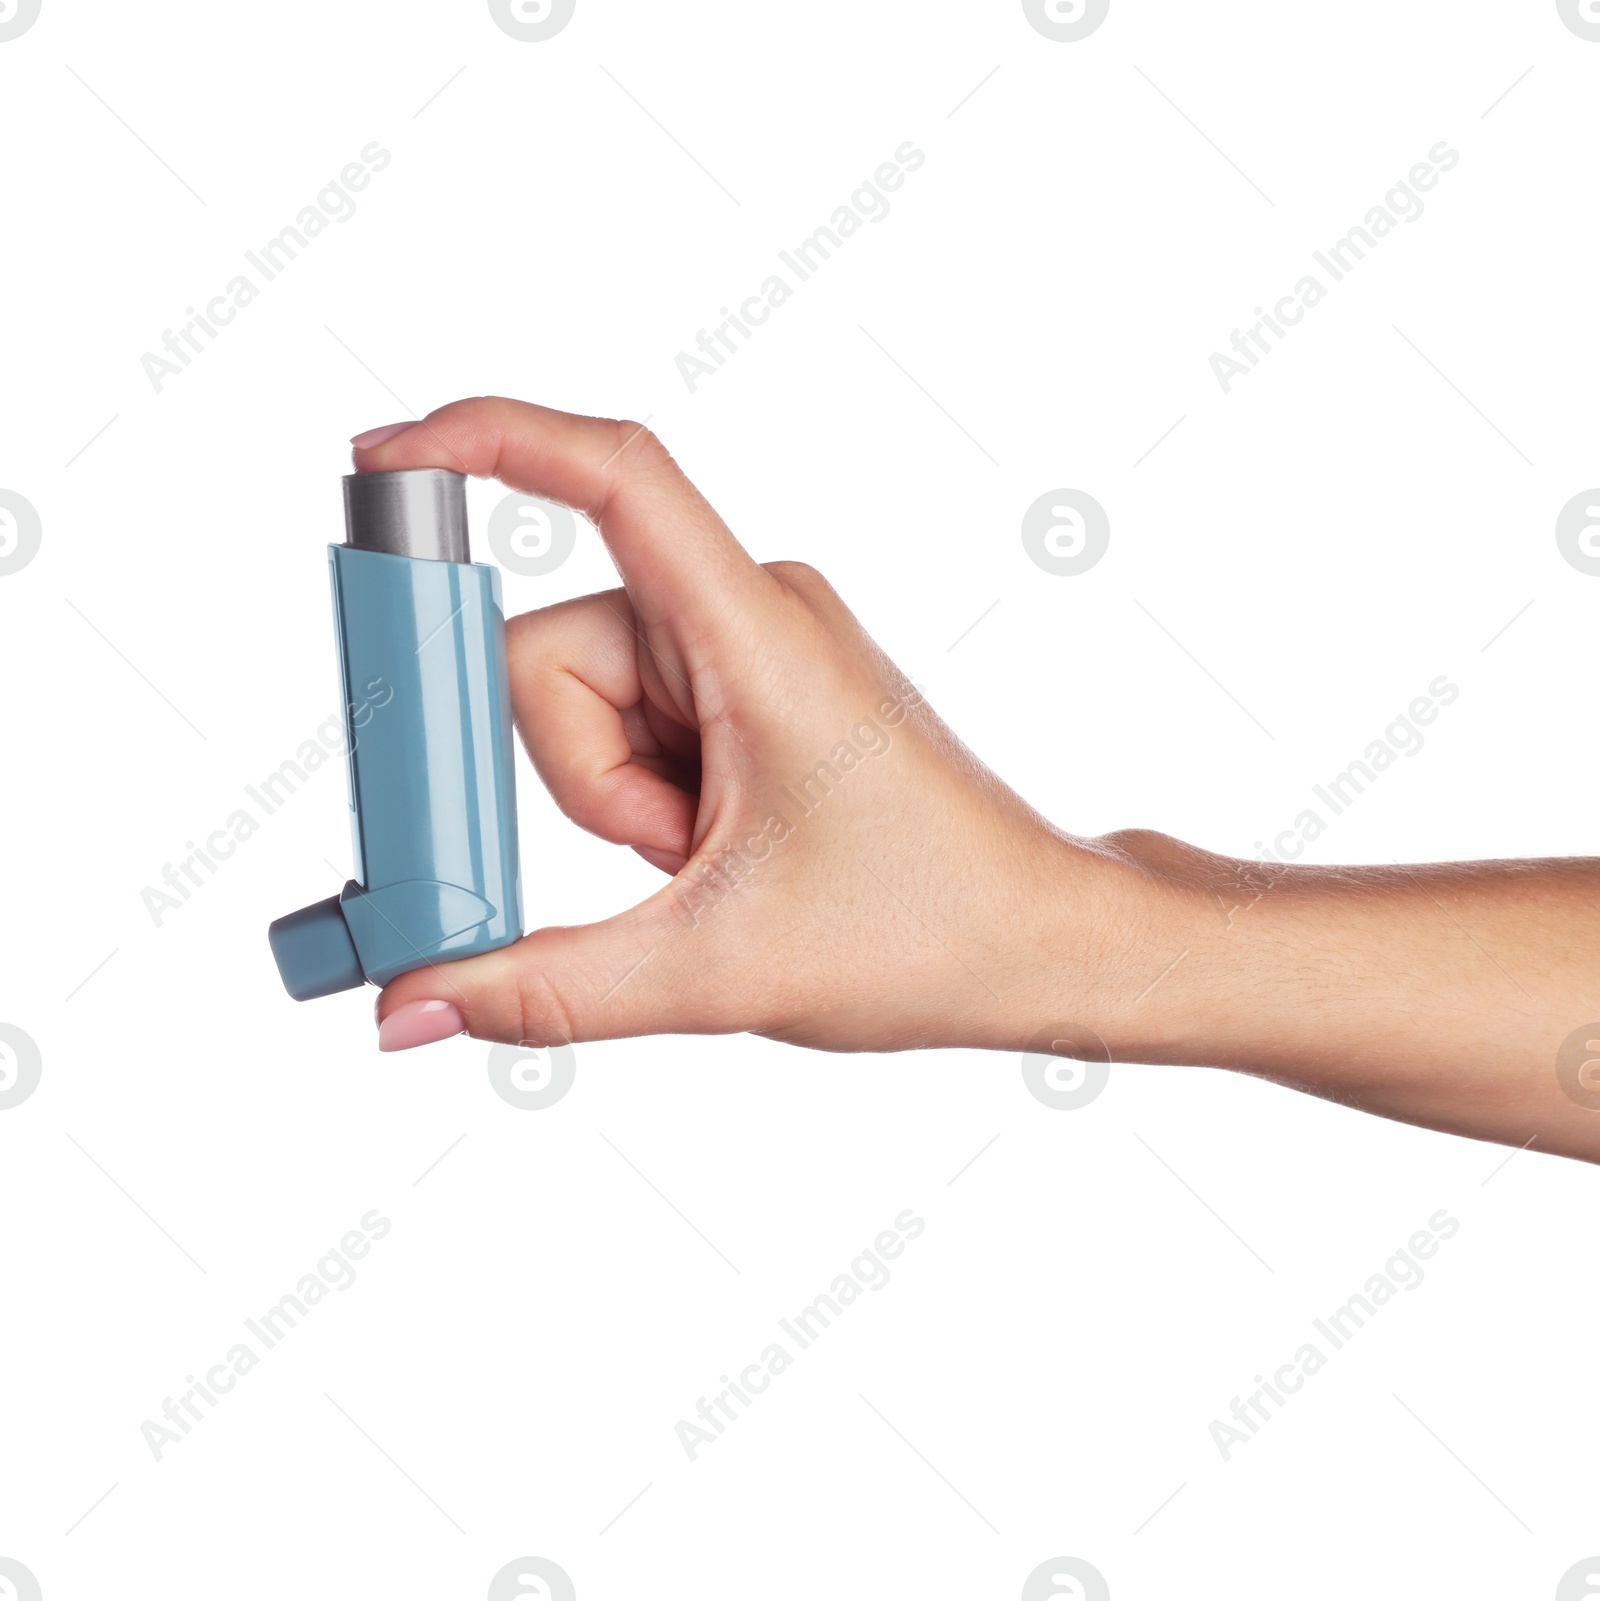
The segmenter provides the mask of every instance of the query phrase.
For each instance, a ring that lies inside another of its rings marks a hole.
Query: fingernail
[[[380,1023],[378,1033],[379,1050],[385,1052],[405,1050],[435,1042],[465,1032],[466,1026],[463,1016],[453,1003],[435,1000],[411,1002],[398,1008]]]
[[[350,441],[353,449],[370,449],[391,439],[414,425],[413,421],[408,420],[375,428],[354,436]]]

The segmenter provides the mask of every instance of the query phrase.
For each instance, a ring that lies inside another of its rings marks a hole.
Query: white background
[[[1597,479],[1594,179],[1599,48],[1563,25],[1556,6],[1115,2],[1092,38],[1049,42],[1015,3],[795,6],[588,0],[554,40],[514,42],[479,4],[45,4],[39,22],[0,49],[4,216],[0,482],[39,511],[40,554],[0,583],[6,865],[0,1019],[38,1042],[43,1082],[0,1122],[0,1555],[28,1565],[46,1596],[477,1596],[517,1556],[559,1562],[582,1596],[1017,1596],[1036,1565],[1065,1553],[1096,1565],[1116,1597],[1543,1597],[1600,1543],[1595,1519],[1593,1170],[1395,1126],[1226,1074],[1122,1065],[1092,1106],[1053,1112],[1028,1095],[1016,1059],[963,1052],[846,1060],[736,1037],[580,1045],[575,1088],[549,1111],[516,1111],[493,1092],[479,1042],[379,1058],[367,996],[287,1001],[263,937],[270,918],[336,890],[350,862],[342,773],[332,762],[158,928],[140,898],[337,707],[325,569],[349,434],[479,392],[649,420],[755,553],[819,565],[951,724],[1034,804],[1079,833],[1141,824],[1250,856],[1442,673],[1461,696],[1304,859],[1363,862],[1593,851],[1595,580],[1557,552],[1558,510]],[[673,1430],[908,1206],[927,1231],[751,1411],[691,1464]],[[374,1206],[393,1221],[349,1290],[332,1295],[158,1464],[139,1431]],[[1282,1413],[1225,1464],[1207,1430],[1442,1207],[1460,1233]],[[892,202],[693,395],[673,362],[907,139],[927,154]],[[1460,165],[1228,396],[1207,360],[1444,139]],[[140,362],[374,139],[388,170],[160,394]],[[589,921],[647,893],[654,870],[566,825],[522,763],[520,808],[529,921]],[[1093,494],[1111,518],[1110,553],[1082,577],[1048,576],[1022,549],[1024,509],[1059,486]],[[505,578],[514,611],[609,585],[611,569],[588,528],[554,576]],[[1513,1000],[1507,977],[1462,937],[1458,957]],[[501,492],[471,486],[478,534]]]

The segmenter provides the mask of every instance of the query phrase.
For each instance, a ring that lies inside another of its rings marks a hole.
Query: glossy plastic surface
[[[406,558],[334,545],[329,552],[349,740],[350,789],[356,873],[339,899],[366,978],[380,984],[414,967],[491,950],[519,938],[522,933],[510,709],[499,573],[487,566]]]

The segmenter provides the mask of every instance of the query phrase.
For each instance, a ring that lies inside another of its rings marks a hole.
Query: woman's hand
[[[809,1046],[846,1051],[960,1045],[1232,1067],[1406,1121],[1600,1160],[1600,864],[1591,859],[1344,868],[1236,862],[1146,831],[1081,841],[1054,830],[960,745],[817,573],[800,564],[756,565],[655,439],[637,425],[576,417],[506,400],[479,398],[355,441],[358,469],[453,467],[576,507],[600,528],[624,587],[513,619],[508,638],[514,716],[535,765],[565,814],[595,835],[632,848],[672,877],[645,902],[595,925],[540,930],[497,952],[405,973],[379,997],[380,1045],[398,1050],[465,1030],[484,1039],[541,1044],[660,1032],[755,1032]]]
[[[818,573],[798,563],[756,565],[654,437],[635,424],[574,416],[489,397],[453,404],[355,451],[358,470],[450,467],[578,508],[601,530],[624,587],[526,614],[508,623],[510,681],[517,728],[539,773],[565,814],[587,831],[633,850],[672,877],[644,903],[589,927],[542,929],[495,953],[410,971],[385,988],[379,1004],[383,1048],[402,1049],[462,1030],[484,1039],[541,1044],[660,1032],[754,1032],[836,1051],[967,1044],[1020,1047],[1062,1007],[1088,1025],[1109,1016],[1126,981],[1146,982],[1128,925],[1130,872],[1115,856],[1059,835],[957,742]]]

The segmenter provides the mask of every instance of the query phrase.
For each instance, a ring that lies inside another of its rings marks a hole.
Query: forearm
[[[1600,1115],[1569,1095],[1557,1076],[1557,1054],[1564,1042],[1600,1017],[1600,861],[1587,859],[1349,868],[1298,867],[1227,860],[1156,835],[1128,834],[1071,847],[1102,886],[1100,904],[1119,909],[1099,938],[1120,941],[1109,963],[1114,980],[1086,993],[1113,1059],[1228,1067],[1268,1078],[1380,1114],[1472,1136],[1600,1161]],[[1070,982],[1056,1004],[1071,1007]]]

